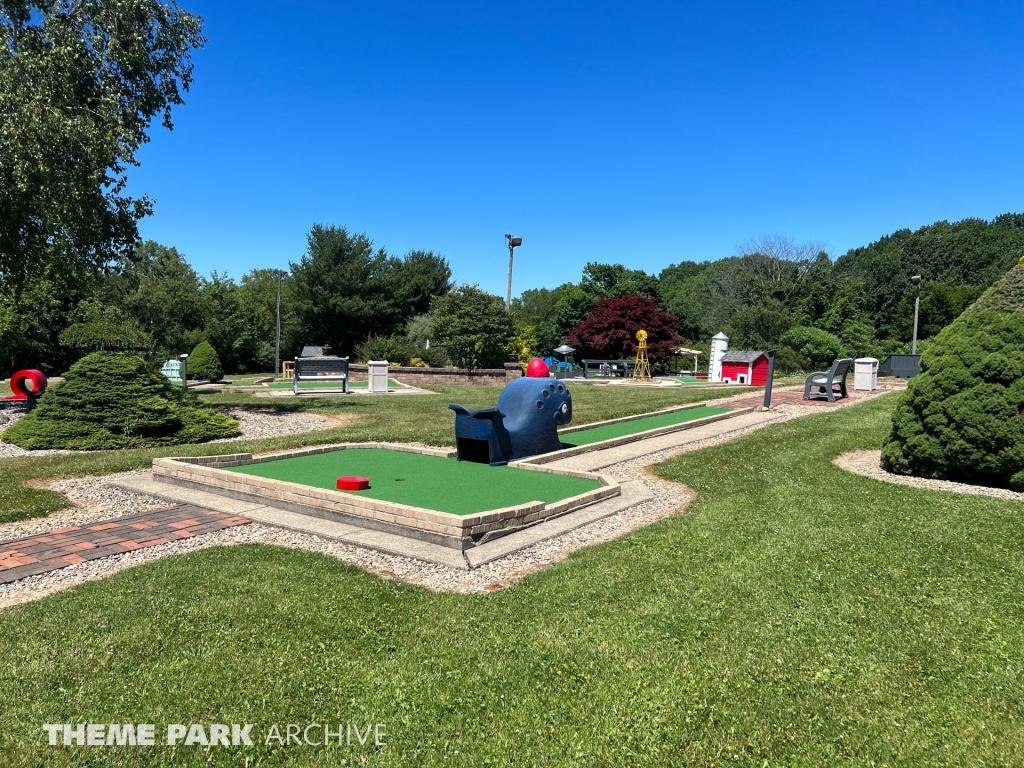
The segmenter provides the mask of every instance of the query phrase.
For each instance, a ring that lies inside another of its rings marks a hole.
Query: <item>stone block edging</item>
[[[456,453],[452,450],[388,443],[355,443],[293,450],[254,457],[250,454],[240,453],[217,456],[154,459],[152,469],[154,480],[196,488],[294,511],[386,531],[400,533],[462,549],[468,548],[485,535],[491,538],[621,493],[618,482],[606,475],[527,466],[521,468],[599,481],[602,486],[574,497],[547,504],[538,501],[461,516],[445,512],[368,498],[354,494],[232,472],[227,468],[334,451],[379,448],[450,458]]]
[[[511,462],[508,466],[525,469],[533,466],[546,464],[593,451],[601,450],[671,433],[699,427],[753,411],[753,408],[736,408],[728,412],[656,428],[632,434],[543,454]]]
[[[607,425],[632,421],[679,411],[687,410],[707,406],[702,402],[669,407],[650,412],[629,416],[589,423],[582,425],[570,427],[558,430],[559,435],[569,434],[580,431],[587,430]]]

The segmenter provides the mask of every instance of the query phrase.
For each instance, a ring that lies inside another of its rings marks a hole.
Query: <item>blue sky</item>
[[[181,0],[183,7],[204,17],[209,43],[195,55],[195,83],[170,132],[156,126],[131,175],[131,192],[156,199],[156,214],[142,224],[142,236],[180,248],[202,274],[217,269],[237,277],[254,267],[282,267],[302,253],[312,223],[337,224],[368,235],[392,254],[428,248],[449,258],[455,279],[504,295],[507,264],[504,233],[524,236],[516,257],[514,292],[578,279],[586,261],[617,262],[656,273],[672,262],[725,257],[756,235],[785,233],[801,241],[821,241],[834,256],[899,228],[1024,209],[1024,3],[759,3],[525,2],[375,3]]]

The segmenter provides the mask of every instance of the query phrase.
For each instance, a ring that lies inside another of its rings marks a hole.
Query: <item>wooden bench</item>
[[[848,397],[846,379],[853,367],[853,358],[844,358],[835,360],[829,371],[815,372],[806,378],[803,400],[824,397],[830,402],[835,402],[836,398],[834,388],[838,385],[840,398]],[[812,389],[821,390],[812,392]]]
[[[349,357],[296,357],[294,361],[293,386],[293,395],[299,395],[299,382],[304,381],[342,381],[342,392],[348,394],[349,364]]]

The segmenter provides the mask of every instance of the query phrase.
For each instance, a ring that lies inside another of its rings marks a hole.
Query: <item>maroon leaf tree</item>
[[[651,360],[661,360],[669,357],[671,348],[678,345],[684,341],[677,335],[678,317],[657,309],[657,300],[633,294],[617,298],[601,299],[594,304],[590,315],[569,332],[567,339],[569,344],[577,349],[577,356],[583,358],[618,359],[634,357],[637,349],[636,332],[641,329],[647,332],[648,354]]]

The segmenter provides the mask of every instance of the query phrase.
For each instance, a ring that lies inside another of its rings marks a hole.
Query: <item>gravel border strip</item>
[[[1024,494],[1007,489],[989,487],[944,480],[898,475],[888,472],[880,466],[881,450],[861,450],[843,454],[834,459],[833,463],[840,468],[851,473],[892,484],[903,485],[923,489],[949,492],[968,495],[986,496],[1004,500],[1024,502]]]

